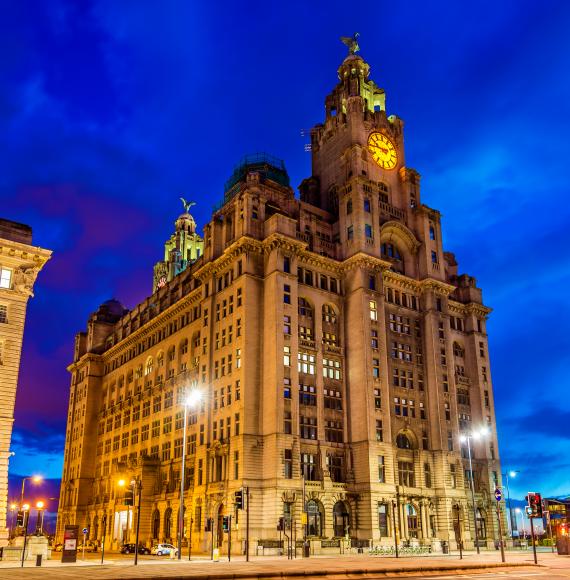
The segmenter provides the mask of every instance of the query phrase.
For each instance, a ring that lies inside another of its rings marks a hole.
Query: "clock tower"
[[[344,251],[345,258],[362,251],[381,257],[381,229],[385,223],[394,220],[414,229],[418,217],[415,211],[419,206],[419,174],[406,166],[404,145],[403,122],[398,116],[386,114],[386,93],[370,77],[370,66],[360,55],[350,53],[338,68],[338,83],[325,100],[325,120],[311,130],[312,176],[301,183],[301,200],[326,210],[332,214],[337,230],[336,237]]]

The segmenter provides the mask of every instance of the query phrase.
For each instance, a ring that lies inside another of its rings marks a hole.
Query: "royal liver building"
[[[493,488],[501,482],[486,326],[488,312],[474,278],[460,272],[453,254],[443,249],[441,214],[423,203],[418,172],[406,165],[403,120],[386,110],[386,93],[369,78],[370,67],[351,44],[350,52],[338,69],[338,83],[325,99],[325,118],[311,130],[312,174],[300,184],[300,198],[296,197],[283,163],[266,155],[247,156],[227,181],[222,202],[199,236],[187,202],[165,251],[165,259],[155,267],[152,295],[129,312],[117,301],[106,302],[88,318],[87,330],[77,335],[71,373],[69,416],[57,533],[69,522],[89,529],[88,538],[101,541],[104,525],[108,543],[134,542],[136,515],[140,509],[140,538],[142,543],[176,542],[180,501],[180,479],[184,476],[183,546],[197,552],[228,548],[223,516],[232,515],[233,551],[243,550],[246,514],[235,506],[235,491],[249,488],[251,553],[277,546],[279,518],[291,523],[298,540],[308,537],[313,552],[338,551],[339,545],[394,544],[394,539],[439,549],[444,541],[454,546],[459,533],[467,546],[474,546],[476,521],[478,542],[492,546],[497,535]],[[199,393],[199,402],[188,410],[185,471],[180,470],[184,448],[184,397],[190,390]],[[120,482],[141,486],[140,503],[130,506]]]

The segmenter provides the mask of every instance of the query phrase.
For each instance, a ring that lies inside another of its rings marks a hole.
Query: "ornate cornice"
[[[362,252],[359,252],[345,260],[342,264],[342,270],[344,274],[356,268],[364,268],[375,272],[386,273],[392,265],[390,262],[383,260]]]
[[[258,254],[263,254],[263,243],[255,239],[248,236],[242,236],[224,250],[223,254],[214,260],[208,262],[194,273],[194,276],[202,282],[212,276],[222,271],[237,257],[242,254],[252,252]]]
[[[398,273],[391,270],[386,270],[383,275],[384,281],[392,284],[401,288],[415,292],[421,292],[422,289],[420,281],[410,278]]]
[[[402,223],[397,221],[393,220],[386,222],[381,226],[380,235],[380,241],[386,236],[390,234],[394,234],[402,240],[413,254],[417,253],[421,245],[411,230]]]
[[[433,291],[435,294],[446,297],[454,291],[456,290],[456,287],[450,284],[448,284],[442,281],[431,278],[425,278],[419,282],[422,291]]]
[[[474,314],[475,316],[483,318],[487,318],[490,313],[492,312],[492,308],[485,306],[481,304],[471,302],[466,305],[466,309],[470,314]]]

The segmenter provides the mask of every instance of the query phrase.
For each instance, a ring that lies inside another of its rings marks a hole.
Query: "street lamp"
[[[509,477],[514,479],[519,472],[521,471],[517,470],[508,470],[501,475],[505,478],[505,483],[507,491],[507,501],[509,512],[509,520],[511,532],[511,539],[513,539],[513,535],[514,527],[516,527],[516,520],[513,525],[513,519],[511,503],[510,497],[509,482]]]
[[[467,434],[460,435],[460,442],[467,443],[468,454],[470,475],[471,491],[473,507],[474,526],[475,534],[475,541],[477,553],[480,554],[477,520],[477,507],[475,501],[474,478],[472,463],[471,440],[478,440],[489,435],[489,431],[487,427],[483,427],[478,430]]]
[[[138,564],[139,537],[140,521],[141,510],[142,490],[142,478],[140,478],[131,480],[131,485],[133,488],[133,505],[134,507],[135,495],[135,490],[137,491],[138,499],[138,504],[136,524],[135,547],[135,554],[134,565]]]
[[[44,510],[45,504],[43,501],[39,501],[35,504],[38,512],[37,514],[36,531],[36,535],[42,535],[43,531]]]
[[[30,504],[22,504],[21,508],[23,512],[24,521],[23,519],[24,535],[24,540],[22,552],[21,563],[21,567],[25,566],[24,565],[25,556],[27,540],[28,528],[29,519],[30,511]]]
[[[185,464],[187,445],[187,424],[188,408],[195,408],[198,404],[202,397],[201,391],[195,388],[188,392],[185,398],[182,402],[184,409],[183,445],[181,468],[180,487],[180,503],[178,529],[178,559],[181,560],[182,546],[182,542],[184,518],[184,494],[185,472]]]
[[[41,483],[43,480],[42,476],[37,475],[33,475],[35,476],[24,477],[22,480],[21,494],[21,498],[20,505],[23,505],[24,501],[24,497],[25,483],[28,480],[30,480],[37,484]]]
[[[130,506],[131,505],[127,504],[127,511],[126,524],[125,533],[123,537],[123,542],[122,540],[123,545],[129,543],[129,528],[130,510]],[[127,485],[127,481],[123,478],[118,480],[117,484],[119,487],[124,489]],[[134,505],[134,490],[133,488],[132,499]],[[132,486],[132,481],[131,484]]]

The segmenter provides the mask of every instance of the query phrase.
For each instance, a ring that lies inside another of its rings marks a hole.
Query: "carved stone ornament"
[[[14,275],[14,291],[29,297],[34,297],[33,288],[38,272],[41,269],[32,264],[28,264],[22,266],[15,270]]]

